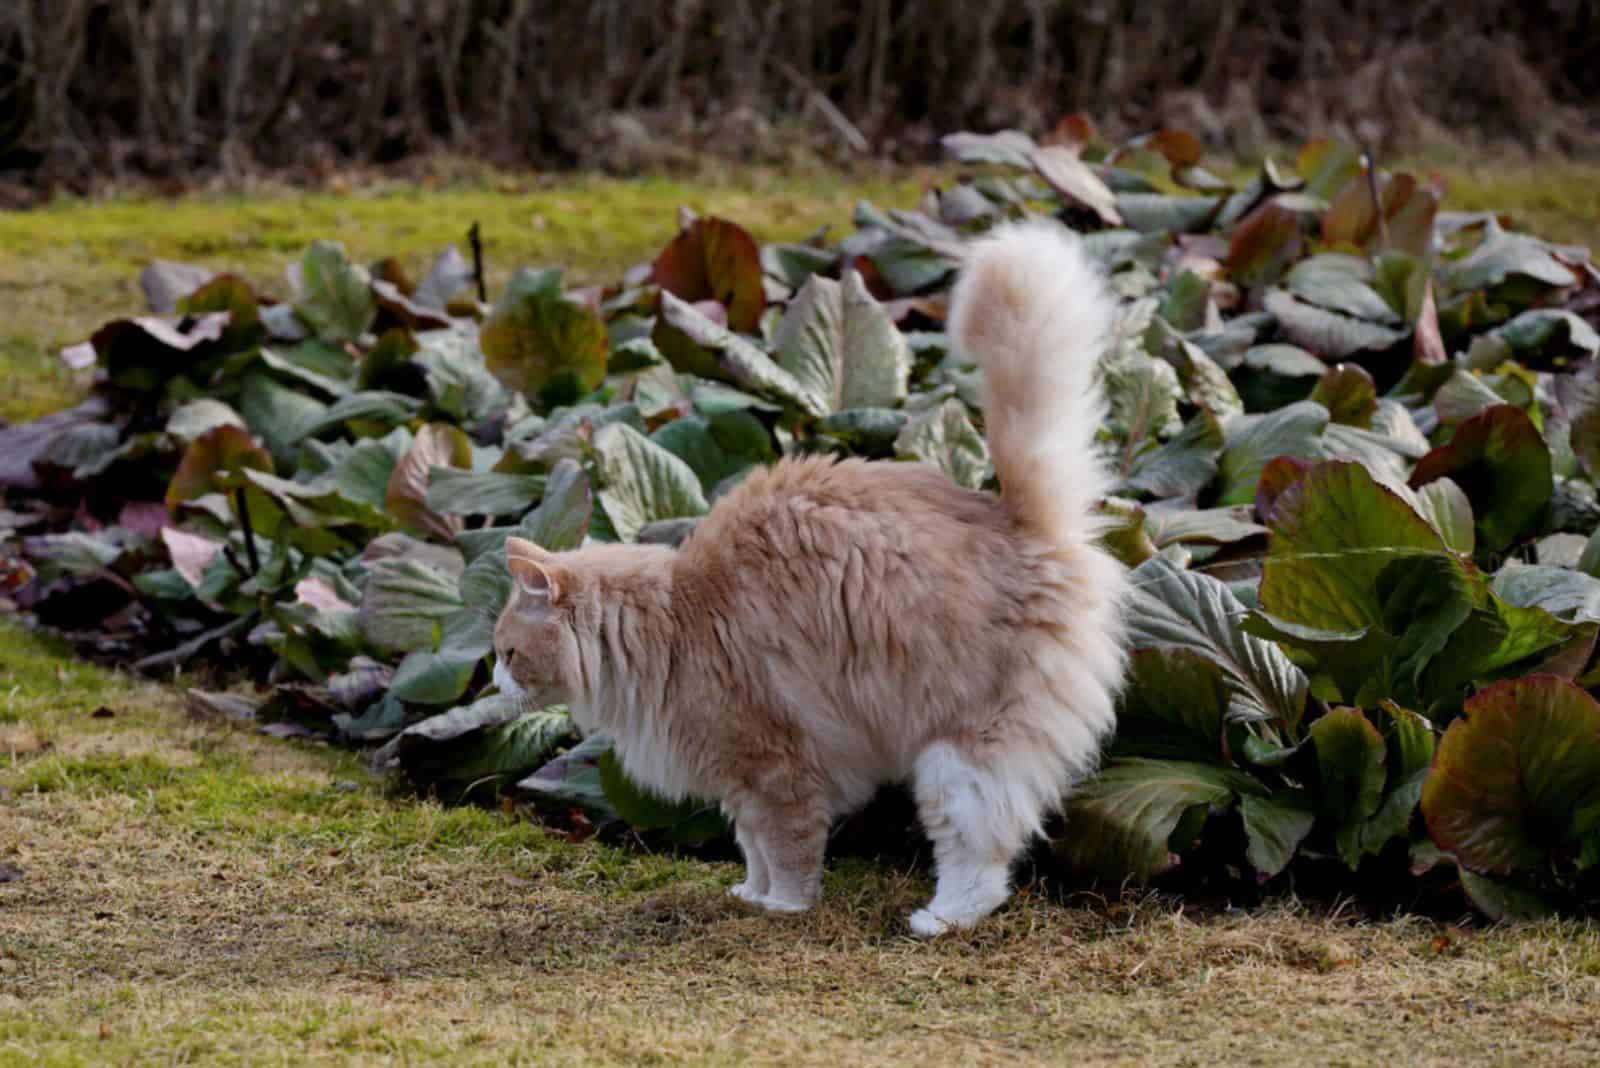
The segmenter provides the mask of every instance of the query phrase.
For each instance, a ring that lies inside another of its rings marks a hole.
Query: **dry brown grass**
[[[1593,1064],[1600,1060],[1600,931],[1573,923],[1495,930],[1450,928],[1416,918],[1373,923],[1289,904],[1258,911],[1197,914],[1153,897],[1063,905],[1033,887],[974,934],[925,946],[906,937],[903,917],[929,890],[923,877],[853,859],[832,865],[819,911],[794,920],[751,914],[722,894],[736,867],[554,839],[511,816],[394,798],[349,755],[186,722],[172,695],[80,668],[55,701],[40,695],[50,651],[0,631],[0,657],[17,680],[0,717],[0,869],[16,876],[0,885],[0,1064],[217,1063],[861,1064],[1054,1063],[1129,1065]],[[89,716],[108,696],[115,718]]]

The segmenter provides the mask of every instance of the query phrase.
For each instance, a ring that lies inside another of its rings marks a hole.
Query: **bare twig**
[[[863,154],[870,150],[870,144],[858,128],[818,89],[797,70],[784,60],[774,57],[771,64],[805,95],[808,105],[816,108],[843,142],[854,151]]]
[[[475,220],[468,232],[468,239],[473,259],[473,275],[479,302],[486,303],[487,297],[480,226]]]

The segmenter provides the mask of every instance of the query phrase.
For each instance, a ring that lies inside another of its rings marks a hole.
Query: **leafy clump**
[[[293,272],[294,299],[279,302],[229,276],[163,263],[145,273],[153,314],[108,324],[69,357],[99,365],[95,395],[47,423],[0,432],[8,482],[0,527],[0,577],[17,604],[108,654],[163,669],[198,658],[243,669],[266,688],[260,700],[223,702],[229,713],[372,745],[417,784],[457,797],[514,792],[575,829],[614,823],[692,843],[726,833],[714,807],[663,803],[630,784],[602,736],[577,741],[564,709],[520,709],[488,688],[493,620],[508,596],[503,543],[512,534],[558,550],[597,539],[677,541],[753,466],[805,452],[936,464],[964,486],[993,489],[975,368],[944,332],[948,292],[967,242],[1002,220],[1044,213],[1078,229],[1124,303],[1102,368],[1111,408],[1100,442],[1118,477],[1106,541],[1133,569],[1130,672],[1117,735],[1100,774],[1075,793],[1053,852],[1088,875],[1272,885],[1304,869],[1320,884],[1408,899],[1457,888],[1492,916],[1591,906],[1597,895],[1600,630],[1599,283],[1588,253],[1514,231],[1504,216],[1448,214],[1438,181],[1376,172],[1353,146],[1322,140],[1234,188],[1203,169],[1196,139],[1167,129],[1122,145],[1039,145],[1020,133],[952,135],[946,147],[973,170],[904,211],[861,205],[845,239],[763,246],[731,220],[688,216],[657,258],[603,289],[568,292],[557,269],[519,271],[492,306],[472,298],[470,270],[452,249],[415,285],[394,263],[352,264],[337,244],[318,243]]]

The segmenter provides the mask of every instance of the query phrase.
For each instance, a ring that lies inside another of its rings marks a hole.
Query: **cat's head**
[[[579,679],[579,653],[575,614],[578,575],[563,560],[563,555],[551,553],[524,539],[512,537],[506,540],[507,563],[512,579],[512,592],[495,628],[494,645],[496,655],[495,682],[502,693],[525,698],[539,705],[569,701],[577,691]]]

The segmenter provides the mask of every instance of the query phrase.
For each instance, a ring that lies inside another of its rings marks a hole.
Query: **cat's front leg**
[[[735,817],[738,840],[745,853],[750,877],[742,887],[733,888],[734,895],[767,910],[778,912],[800,912],[809,909],[818,898],[829,821],[826,809],[819,797],[815,803],[780,805],[756,801],[741,805]],[[760,894],[753,893],[758,871],[766,882]]]
[[[760,904],[762,899],[768,894],[770,885],[769,868],[766,857],[759,842],[749,830],[745,821],[737,821],[735,827],[735,835],[746,862],[746,880],[728,889],[730,895],[753,904]]]

